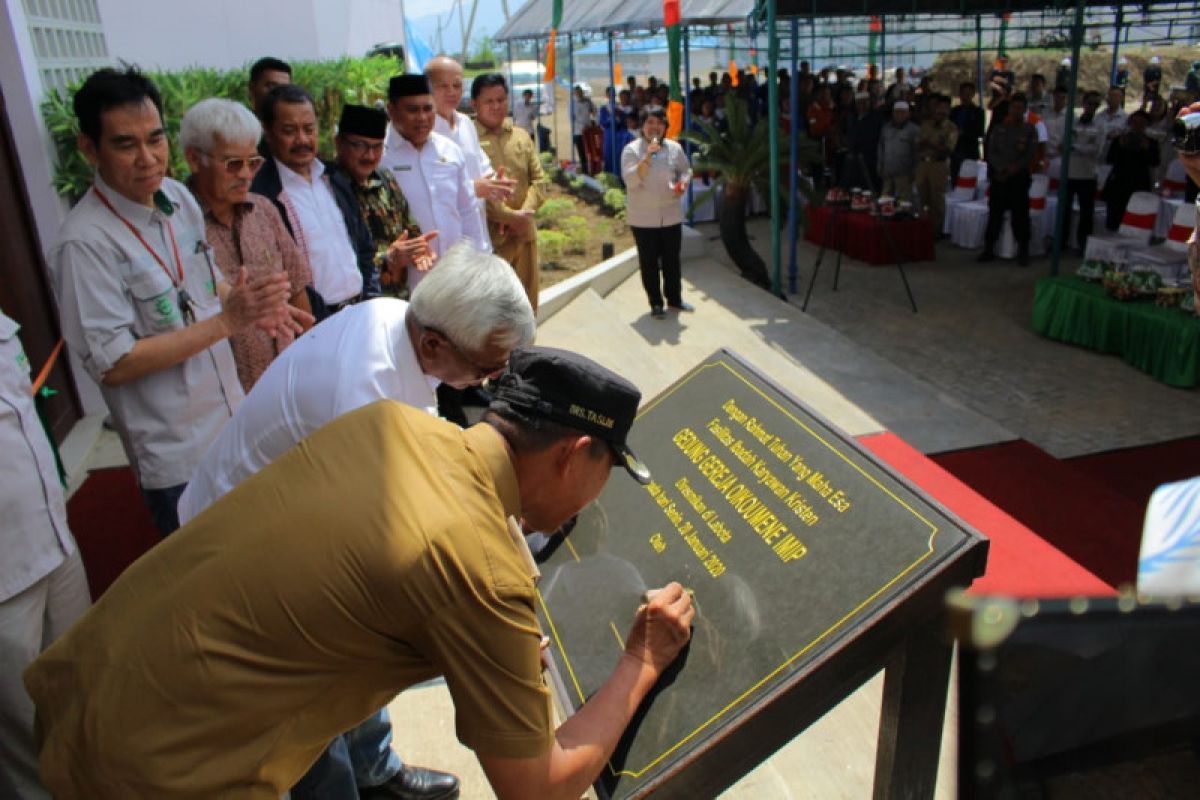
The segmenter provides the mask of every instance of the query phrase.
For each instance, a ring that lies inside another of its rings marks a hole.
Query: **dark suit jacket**
[[[338,185],[345,183],[334,179],[331,175],[330,185],[335,200],[341,212],[352,247],[355,252],[358,267],[363,277],[363,300],[381,295],[379,270],[375,262],[375,247],[370,232],[360,214],[351,187]],[[282,183],[276,162],[273,157],[268,157],[251,184],[251,191],[266,197],[275,205],[289,231],[295,239],[288,216],[279,196],[282,191]],[[309,296],[315,314],[319,320],[324,316],[324,300],[309,286]]]

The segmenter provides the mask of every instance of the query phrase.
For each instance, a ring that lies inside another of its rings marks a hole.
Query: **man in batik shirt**
[[[265,160],[256,150],[262,128],[254,114],[237,102],[211,97],[193,106],[183,117],[180,127],[180,142],[192,173],[188,185],[203,211],[207,244],[212,248],[208,256],[228,282],[236,282],[243,267],[250,279],[282,272],[288,276],[292,304],[307,313],[311,311],[305,288],[313,280],[309,265],[284,226],[281,218],[265,197],[248,192],[253,177]],[[259,328],[248,328],[229,336],[240,384],[248,393],[268,365],[295,338],[291,329],[281,329],[271,336]]]
[[[345,105],[343,109],[335,139],[338,160],[329,168],[333,190],[351,197],[368,228],[376,246],[376,258],[386,292],[397,294],[405,285],[405,271],[408,266],[423,272],[429,270],[437,257],[429,244],[438,232],[432,231],[423,234],[410,213],[409,205],[394,177],[387,170],[379,169],[388,121],[387,114],[383,110],[357,105]]]

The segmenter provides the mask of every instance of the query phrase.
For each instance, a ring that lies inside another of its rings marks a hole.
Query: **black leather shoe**
[[[669,308],[682,312],[694,312],[694,306],[686,302],[681,301],[679,304],[669,304]]]
[[[658,319],[662,319],[666,317],[666,312],[662,306],[652,306],[651,311],[651,317]]]
[[[459,796],[459,779],[451,774],[414,766],[405,766],[388,781],[378,786],[359,789],[359,796],[364,800],[453,800]]]

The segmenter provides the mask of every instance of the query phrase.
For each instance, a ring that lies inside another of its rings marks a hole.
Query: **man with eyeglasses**
[[[212,97],[195,105],[183,117],[180,128],[180,143],[192,173],[187,183],[203,210],[207,241],[212,249],[210,257],[227,280],[234,280],[243,267],[251,279],[281,273],[288,277],[291,304],[309,314],[311,310],[305,288],[312,281],[310,268],[267,198],[249,192],[251,180],[265,160],[256,150],[262,132],[258,119],[241,104]],[[291,329],[283,329],[274,336],[252,327],[231,335],[230,342],[242,387],[248,392],[271,361],[295,339]]]
[[[369,232],[349,198],[331,187],[325,164],[317,157],[318,127],[313,100],[306,90],[296,85],[282,85],[274,88],[263,98],[258,109],[270,155],[254,177],[250,190],[272,201],[296,243],[308,261],[314,278],[308,296],[318,322],[348,305],[380,295],[379,273],[375,263],[375,248]]]
[[[178,527],[175,511],[178,498],[209,443],[232,415],[244,395],[226,338],[256,325],[272,336],[297,323],[289,314],[287,277],[281,274],[252,278],[242,270],[228,283],[208,259],[205,228],[200,209],[185,186],[166,177],[168,145],[157,87],[137,70],[102,69],[92,74],[73,96],[73,107],[80,126],[79,149],[96,171],[93,184],[68,215],[48,256],[64,335],[70,352],[98,384],[158,530],[165,536]]]
[[[504,370],[512,349],[532,343],[536,322],[522,285],[507,262],[462,243],[449,250],[413,293],[411,304],[394,298],[379,298],[353,306],[312,329],[274,360],[205,455],[179,503],[179,516],[185,523],[288,451],[316,429],[339,416],[380,399],[391,399],[437,415],[436,387],[442,382],[458,389],[476,385]],[[390,748],[391,724],[384,708],[332,743],[291,793],[293,800],[327,797],[449,798],[456,796],[458,783],[452,775],[402,764]],[[372,776],[371,784],[355,788],[355,774]],[[381,487],[390,478],[380,474]]]
[[[420,272],[429,271],[436,258],[430,243],[439,234],[435,230],[423,234],[411,214],[408,202],[396,181],[388,171],[380,168],[388,122],[387,114],[379,109],[348,103],[343,107],[335,139],[337,159],[329,168],[331,184],[336,192],[342,193],[352,200],[371,235],[376,249],[376,264],[380,271],[383,287],[394,291],[404,286],[405,270],[410,267]]]

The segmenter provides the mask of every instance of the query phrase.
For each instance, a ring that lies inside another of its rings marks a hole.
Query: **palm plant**
[[[693,200],[693,207],[704,202],[718,190],[723,191],[718,210],[719,235],[727,253],[745,278],[765,288],[770,288],[770,278],[764,261],[751,244],[746,229],[746,207],[752,188],[757,188],[762,197],[770,197],[770,152],[769,125],[765,118],[758,124],[751,124],[746,101],[736,96],[728,96],[725,107],[727,127],[723,132],[710,123],[696,120],[698,130],[684,131],[679,138],[698,147],[693,163],[694,170],[714,173],[712,186]],[[821,163],[820,145],[801,133],[797,153],[800,164]],[[781,172],[780,188],[787,188],[788,145],[786,136],[780,135],[779,141]],[[800,178],[800,191],[810,197],[813,189],[806,179]]]

